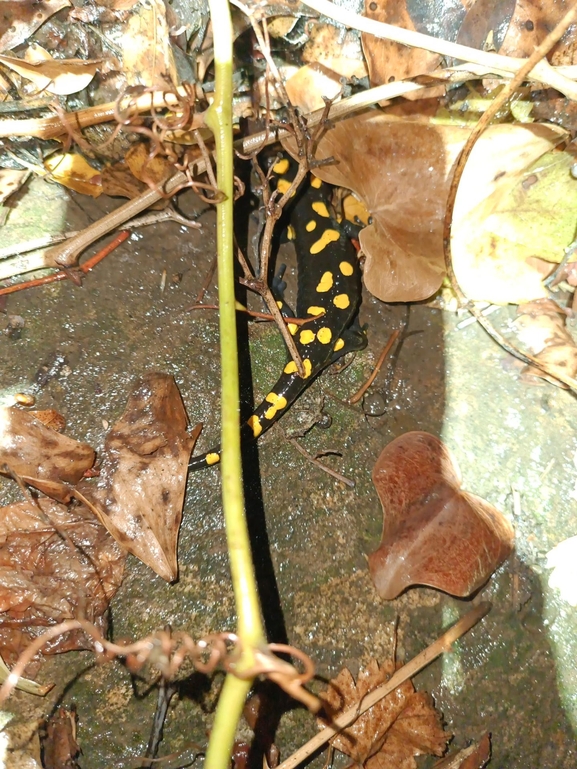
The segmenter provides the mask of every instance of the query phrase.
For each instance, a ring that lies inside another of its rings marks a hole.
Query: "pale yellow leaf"
[[[58,152],[45,159],[44,165],[51,173],[54,179],[61,184],[82,194],[98,197],[102,192],[102,181],[100,172],[90,166],[83,156],[77,153],[70,153]]]
[[[100,60],[65,59],[65,60],[50,59],[33,63],[7,55],[0,55],[0,63],[4,65],[28,80],[32,81],[39,91],[47,91],[56,95],[68,95],[82,90],[91,82],[100,64]]]

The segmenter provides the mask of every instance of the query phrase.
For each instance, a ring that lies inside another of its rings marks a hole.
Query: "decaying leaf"
[[[362,44],[369,71],[371,85],[376,86],[396,80],[403,80],[432,71],[438,64],[441,58],[438,54],[432,53],[421,48],[409,47],[396,42],[379,38],[367,33],[362,33]],[[406,0],[365,0],[365,14],[368,18],[410,30],[415,31],[414,23],[407,9]]]
[[[40,497],[37,506],[25,501],[2,508],[0,519],[0,650],[5,660],[14,661],[30,641],[48,627],[65,620],[82,616],[105,630],[108,603],[121,584],[125,555],[90,511],[82,507],[70,508]],[[51,640],[44,649],[44,654],[89,648],[83,633],[75,631]]]
[[[43,161],[45,168],[50,171],[54,179],[65,187],[96,198],[103,192],[102,185],[102,178],[100,172],[92,167],[81,154],[73,152],[58,152],[51,155]]]
[[[435,709],[430,696],[425,692],[416,692],[409,679],[403,683],[362,715],[349,727],[332,738],[329,743],[336,749],[351,757],[356,764],[371,769],[417,769],[414,756],[428,754],[442,756],[452,735],[442,729],[440,715]],[[321,696],[329,715],[333,718],[360,701],[364,696],[389,680],[395,671],[394,663],[390,660],[379,666],[376,660],[371,660],[367,668],[360,670],[356,683],[348,668],[343,668],[336,678],[330,681],[328,688]],[[323,729],[326,723],[319,719],[319,725]]]
[[[59,707],[47,720],[44,725],[44,737],[42,741],[42,749],[43,769],[78,769],[79,764],[76,760],[80,754],[80,749],[76,739],[77,723],[77,716],[74,708]]]
[[[577,345],[566,327],[567,314],[552,299],[541,299],[520,306],[514,324],[520,341],[533,356],[564,376],[575,378],[577,374]],[[534,366],[527,366],[523,369],[522,378],[526,381],[534,383],[543,379],[558,386],[565,387],[560,381]]]
[[[134,11],[129,20],[122,42],[123,68],[129,85],[142,85],[150,87],[171,85],[176,86],[180,84],[170,43],[168,26],[166,16],[166,7],[163,0],[151,0],[135,7]]]
[[[91,447],[59,433],[45,425],[29,413],[13,407],[2,407],[0,411],[0,472],[14,472],[27,483],[60,501],[68,501],[70,497],[68,485],[73,486],[94,463],[95,453]],[[8,466],[3,471],[1,466]]]
[[[366,257],[364,280],[369,291],[382,300],[389,302],[424,300],[439,289],[445,273],[443,249],[443,221],[452,171],[457,157],[469,133],[467,128],[403,121],[374,111],[338,123],[322,137],[316,157],[320,159],[335,158],[335,163],[315,169],[315,174],[327,182],[352,189],[365,203],[373,218],[373,223],[361,231],[360,242]],[[491,126],[481,137],[475,146],[464,173],[455,207],[453,231],[453,259],[456,272],[463,259],[463,250],[474,253],[476,234],[471,234],[472,223],[481,228],[484,222],[469,214],[483,203],[484,213],[493,209],[520,177],[522,171],[556,144],[564,132],[545,125],[506,125]],[[534,275],[533,284],[542,292],[539,272],[527,264],[526,271]],[[502,271],[507,271],[507,261],[503,259]],[[519,283],[519,269],[512,284]],[[285,144],[291,152],[290,141]]]
[[[91,82],[100,64],[100,60],[67,59],[45,59],[32,63],[12,56],[0,55],[0,63],[8,67],[23,77],[33,82],[37,89],[41,91],[45,90],[56,95],[69,95],[81,91]]]
[[[179,391],[172,377],[161,373],[152,373],[140,379],[129,399],[124,413],[108,434],[103,452],[101,474],[95,482],[83,482],[78,489],[120,545],[148,565],[165,580],[172,581],[177,578],[177,541],[181,519],[189,457],[200,430],[199,425],[192,434],[187,432],[188,421]]]
[[[460,490],[461,480],[457,465],[448,450],[438,438],[425,432],[410,432],[392,441],[382,452],[373,468],[373,479],[384,513],[382,540],[378,550],[369,556],[369,569],[379,595],[390,601],[411,585],[427,585],[461,597],[468,596],[484,584],[496,568],[506,559],[513,549],[514,533],[510,524],[498,510],[478,496]]]
[[[467,212],[459,207],[459,197],[455,211],[456,225],[453,229],[452,247],[455,272],[463,291],[471,299],[488,301],[495,304],[520,303],[547,296],[547,289],[542,283],[542,273],[538,266],[538,258],[553,263],[561,261],[565,249],[573,240],[577,226],[577,183],[569,173],[574,160],[568,152],[550,152],[526,169],[514,187],[499,196],[495,193],[477,201]],[[502,145],[509,168],[509,149]]]
[[[367,76],[367,69],[357,35],[352,31],[346,31],[331,24],[311,21],[308,27],[308,41],[302,52],[302,61],[306,64],[318,64],[339,75],[348,79],[355,78],[361,79]]]
[[[291,104],[306,112],[311,112],[318,109],[322,109],[325,105],[324,99],[335,100],[342,90],[342,86],[338,75],[319,64],[311,64],[300,68],[297,72],[288,79],[285,85]]]
[[[22,44],[51,16],[60,10],[71,5],[70,0],[41,0],[37,1],[27,0],[2,0],[0,19],[0,52],[12,49]]]
[[[29,174],[29,170],[5,169],[0,169],[0,204],[2,204],[13,194],[18,191],[26,180]]]
[[[489,763],[491,756],[491,738],[489,733],[485,733],[479,742],[473,744],[446,757],[440,761],[434,764],[433,769],[482,769]]]

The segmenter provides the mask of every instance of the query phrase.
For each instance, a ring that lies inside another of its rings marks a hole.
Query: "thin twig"
[[[352,488],[355,488],[355,482],[324,464],[316,457],[312,455],[301,446],[295,438],[288,438],[289,442],[311,463],[323,471]]]
[[[0,289],[0,296],[17,292],[22,290],[61,281],[67,279],[71,279],[72,275],[69,270],[62,270],[50,275],[9,286]],[[112,241],[78,267],[79,272],[86,274],[113,251],[123,242],[130,237],[130,232],[122,229]]]
[[[277,769],[293,769],[316,751],[336,734],[346,728],[368,709],[392,692],[405,681],[411,678],[441,654],[451,649],[453,643],[468,631],[491,610],[490,602],[482,602],[471,610],[433,643],[395,673],[388,682],[369,693],[357,704],[349,708],[335,720],[332,725],[326,727],[277,767]]]
[[[400,333],[398,329],[393,331],[380,356],[371,374],[365,382],[355,394],[348,399],[348,404],[353,405],[359,402],[372,384],[377,376],[385,360],[397,339]]]
[[[501,335],[466,296],[461,288],[454,271],[451,249],[451,233],[455,203],[460,182],[467,162],[475,144],[491,121],[535,66],[555,44],[577,17],[577,4],[575,4],[554,29],[541,43],[518,71],[512,80],[508,82],[477,123],[468,138],[457,160],[449,191],[443,229],[443,236],[446,270],[454,291],[461,305],[467,308],[489,335],[504,349],[512,355],[527,364],[535,366],[568,387],[573,393],[577,393],[577,380],[562,374],[559,370],[516,348]]]

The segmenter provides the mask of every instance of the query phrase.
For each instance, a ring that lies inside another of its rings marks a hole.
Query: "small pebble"
[[[35,405],[36,401],[35,396],[25,393],[17,393],[14,397],[16,403],[21,406],[30,407]]]

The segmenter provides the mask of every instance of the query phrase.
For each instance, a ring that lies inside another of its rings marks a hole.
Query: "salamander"
[[[359,326],[358,311],[361,299],[361,272],[355,248],[341,226],[332,215],[329,206],[330,186],[311,174],[308,182],[303,183],[288,207],[290,216],[289,237],[295,243],[298,273],[296,311],[296,318],[311,318],[311,322],[301,325],[287,323],[302,358],[305,371],[304,379],[298,374],[294,361],[288,361],[276,383],[242,428],[249,436],[257,438],[277,421],[320,372],[350,351],[362,349],[367,343],[365,331]],[[283,157],[273,165],[273,180],[281,193],[287,190],[294,176],[296,163],[287,157]],[[215,449],[192,458],[189,467],[192,471],[220,462],[220,449]],[[290,318],[292,312],[285,302],[278,285],[273,292],[283,315]]]

